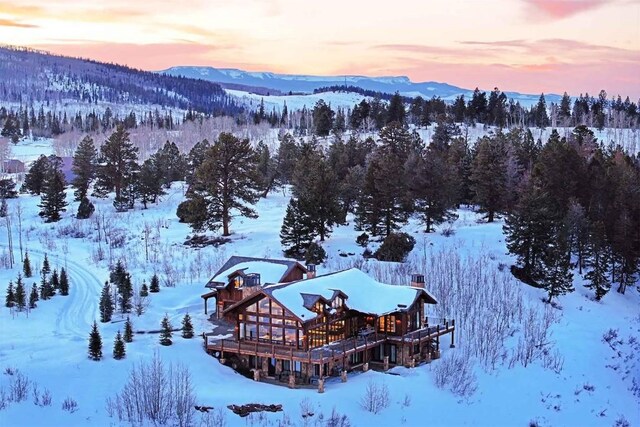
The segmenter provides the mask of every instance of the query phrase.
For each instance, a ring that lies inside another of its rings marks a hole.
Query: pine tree
[[[15,296],[15,304],[18,311],[23,311],[27,306],[27,302],[26,293],[22,279],[20,273],[16,281]]]
[[[118,303],[121,313],[130,313],[132,306],[133,288],[130,275],[127,273],[123,284],[121,285],[119,294]]]
[[[67,274],[65,269],[61,267],[59,286],[61,295],[66,296],[70,295],[69,294],[69,282]]]
[[[40,195],[44,190],[46,182],[47,173],[50,168],[49,159],[46,155],[41,155],[37,160],[33,162],[28,172],[25,176],[25,180],[22,189],[33,195]]]
[[[89,358],[95,361],[101,360],[102,356],[102,341],[98,327],[96,321],[94,321],[91,332],[90,333],[88,350]]]
[[[595,298],[599,301],[611,289],[611,283],[609,279],[609,267],[611,262],[610,247],[606,244],[605,227],[602,222],[598,222],[592,225],[589,235],[588,242],[585,249],[585,267],[591,270],[586,273],[584,277],[588,282],[585,286],[595,291]]]
[[[252,206],[259,200],[260,178],[257,170],[258,158],[248,139],[241,140],[229,133],[222,132],[215,144],[206,151],[204,159],[195,172],[194,181],[187,193],[187,200],[181,203],[177,213],[194,211],[193,205],[202,207],[196,210],[199,214],[197,221],[188,216],[180,216],[181,221],[190,223],[194,231],[200,231],[204,228],[214,231],[222,226],[224,236],[230,235],[230,223],[234,212],[238,212],[243,217],[256,218],[257,214]],[[206,211],[203,219],[201,215]]]
[[[144,209],[147,209],[147,203],[156,203],[159,197],[165,193],[163,189],[163,179],[162,174],[154,157],[152,157],[143,163],[137,176],[136,189],[137,195],[143,205]]]
[[[143,281],[143,283],[140,289],[140,294],[138,294],[142,297],[146,297],[149,295],[149,291],[147,285],[145,281]]]
[[[333,225],[337,223],[340,213],[338,186],[335,175],[324,156],[310,144],[305,144],[302,149],[301,158],[295,168],[293,179],[293,193],[298,201],[299,208],[308,219],[312,233],[312,237],[319,236],[321,242],[330,235]]]
[[[160,342],[161,345],[166,346],[172,345],[172,339],[171,341],[172,333],[172,328],[169,320],[167,315],[165,315],[161,323]]]
[[[38,205],[41,209],[39,215],[45,219],[45,222],[58,222],[61,218],[60,213],[66,211],[67,201],[66,203],[65,182],[64,175],[61,169],[62,160],[58,157],[50,155],[49,166],[46,172],[44,187],[41,196],[41,203]]]
[[[159,279],[156,273],[155,275],[155,272],[151,279],[150,284],[149,292],[154,293],[160,292]]]
[[[81,201],[87,199],[88,189],[95,177],[97,165],[97,151],[95,147],[93,139],[89,136],[85,136],[79,144],[73,157],[73,162],[72,169],[75,176],[71,184],[74,190],[75,201]]]
[[[173,142],[166,141],[165,145],[152,157],[160,174],[160,182],[165,188],[169,188],[172,182],[184,180],[187,169],[187,162],[185,158],[180,152],[176,144]]]
[[[99,306],[100,316],[100,321],[103,323],[111,321],[113,313],[113,305],[109,282],[105,282],[105,284],[102,290]]]
[[[93,214],[95,210],[95,206],[90,201],[87,197],[81,199],[76,216],[77,219],[86,219],[90,218]]]
[[[124,333],[123,338],[125,342],[130,343],[133,341],[133,331],[132,324],[128,315],[124,326]]]
[[[186,313],[182,321],[182,337],[188,339],[193,338],[194,334],[194,329],[192,324],[191,319],[188,313]]]
[[[501,133],[495,136],[486,136],[480,139],[476,146],[476,154],[473,160],[471,178],[474,195],[474,201],[480,208],[480,212],[486,212],[488,222],[493,222],[496,214],[504,210],[505,202],[506,172],[506,152],[503,139],[503,135]]]
[[[305,254],[305,260],[306,264],[312,264],[316,265],[321,264],[325,261],[326,257],[326,252],[321,245],[316,242],[312,242],[306,249]]]
[[[120,289],[124,283],[128,274],[126,269],[121,259],[118,259],[115,266],[111,269],[109,279],[111,283],[115,284],[118,288],[118,292],[120,292]]]
[[[29,278],[32,277],[32,270],[30,260],[28,254],[28,252],[25,252],[25,255],[23,263],[23,271],[25,278]]]
[[[517,257],[517,268],[522,270],[522,279],[535,286],[542,277],[544,272],[543,261],[544,254],[554,238],[551,232],[553,228],[553,222],[542,192],[532,184],[531,178],[527,177],[520,191],[520,198],[514,209],[507,215],[503,228],[508,249],[510,253]]]
[[[121,211],[129,209],[131,205],[131,195],[129,191],[137,167],[138,149],[130,142],[129,134],[122,125],[119,125],[101,147],[99,159],[100,165],[97,169],[96,174],[96,181],[94,194],[99,197],[105,197],[110,191],[115,191],[114,205],[117,211]]]
[[[113,358],[117,360],[120,360],[124,358],[126,354],[125,345],[125,344],[121,335],[120,331],[118,331],[114,341],[113,354]]]
[[[14,286],[12,281],[10,281],[8,287],[7,286],[7,291],[5,299],[5,307],[10,308],[14,307],[16,303],[16,298]]]
[[[309,245],[313,240],[313,233],[311,228],[310,221],[306,213],[300,209],[300,203],[293,197],[289,202],[280,232],[281,243],[284,248],[284,254],[288,257],[300,259],[303,255]]]
[[[48,258],[48,256],[45,252],[45,254],[42,267],[41,270],[41,275],[45,277],[51,272],[50,264]]]
[[[38,290],[35,283],[34,283],[32,287],[29,299],[29,308],[32,309],[36,308],[37,304],[36,304],[39,299],[38,292]]]
[[[567,232],[562,225],[555,225],[553,232],[555,237],[547,249],[542,259],[543,271],[541,282],[543,288],[547,291],[548,297],[548,302],[551,303],[553,297],[559,296],[573,291],[573,275],[571,268],[570,256],[568,251],[569,245]]]
[[[56,290],[60,290],[60,282],[58,273],[56,269],[54,269],[52,274],[51,276],[50,283],[51,287],[55,293]]]
[[[1,198],[0,201],[0,218],[6,218],[8,214],[8,205],[5,198]]]
[[[397,91],[392,97],[390,101],[387,113],[386,123],[384,124],[389,124],[393,122],[404,125],[406,116],[406,112],[403,99]]]

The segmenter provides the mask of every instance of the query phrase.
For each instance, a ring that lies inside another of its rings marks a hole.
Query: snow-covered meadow
[[[334,409],[349,418],[352,426],[517,425],[610,426],[624,419],[632,425],[640,424],[640,392],[632,379],[639,380],[640,297],[635,289],[628,289],[626,296],[612,291],[597,303],[576,274],[575,292],[559,299],[557,308],[548,308],[541,302],[542,292],[512,280],[507,267],[512,261],[507,253],[500,221],[493,224],[480,223],[478,215],[468,209],[459,210],[459,219],[431,234],[424,234],[418,221],[411,221],[404,229],[413,234],[417,242],[408,267],[362,260],[353,223],[338,227],[323,245],[330,257],[318,274],[356,265],[373,275],[406,285],[410,268],[424,268],[428,286],[442,303],[434,315],[448,314],[461,321],[455,349],[443,344],[443,358],[413,369],[396,368],[388,372],[351,373],[345,385],[338,379],[328,381],[324,395],[312,390],[298,390],[250,381],[206,354],[197,335],[209,329],[203,310],[202,294],[207,280],[229,256],[282,257],[278,234],[290,194],[280,190],[257,202],[258,219],[236,218],[232,224],[232,241],[219,247],[192,249],[182,244],[191,231],[175,217],[176,206],[183,198],[185,186],[175,183],[158,205],[121,214],[115,213],[110,200],[97,200],[93,219],[79,221],[72,217],[78,207],[68,190],[69,208],[59,223],[44,224],[38,214],[39,197],[24,195],[8,201],[12,222],[15,267],[0,269],[0,294],[4,296],[9,280],[15,280],[22,268],[18,237],[18,204],[22,212],[22,247],[29,252],[35,272],[39,271],[45,252],[54,268],[66,267],[71,281],[70,295],[39,302],[35,310],[19,313],[0,307],[0,389],[8,393],[19,372],[30,380],[27,400],[0,409],[0,426],[72,426],[121,425],[107,410],[106,400],[121,390],[133,365],[157,355],[166,363],[182,364],[190,370],[198,405],[214,406],[229,425],[322,425],[320,414],[326,419]],[[136,333],[123,361],[111,358],[114,335],[123,328],[123,317],[118,313],[110,324],[98,324],[103,338],[103,361],[95,362],[86,357],[90,326],[98,316],[99,293],[108,275],[108,266],[120,258],[126,263],[136,287],[157,272],[162,282],[161,293],[151,294],[148,309],[142,316],[130,315]],[[448,383],[442,388],[435,386],[449,360],[470,357],[475,393],[463,397],[452,392]],[[544,349],[549,351],[524,362],[517,355],[528,326],[549,312],[553,314]],[[175,334],[172,347],[160,346],[157,331],[165,313],[176,328],[187,311],[194,318],[197,337],[188,341]],[[369,384],[387,385],[390,405],[377,414],[365,411],[359,403]],[[247,403],[283,404],[283,412],[241,418],[226,409],[226,405]],[[34,405],[34,383],[41,394],[48,389],[53,399],[50,406]],[[0,259],[7,261],[7,229],[3,220],[0,230]],[[509,322],[485,338],[480,327],[500,324],[500,309]],[[501,291],[499,295],[485,295],[486,301],[497,303],[493,311],[483,302],[469,300],[483,295],[483,291]],[[63,401],[69,397],[77,402],[76,412],[62,411]],[[459,272],[441,271],[442,260],[461,267]],[[478,273],[479,281],[459,275],[467,272]],[[448,238],[441,232],[446,227],[454,231]],[[300,416],[312,406],[313,417]],[[39,278],[26,279],[27,289]],[[469,301],[460,301],[459,290]],[[496,343],[483,349],[484,342]],[[444,276],[450,273],[450,287]]]

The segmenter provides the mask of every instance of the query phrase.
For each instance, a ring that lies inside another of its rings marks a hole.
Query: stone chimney
[[[308,264],[306,265],[307,273],[307,279],[312,279],[316,277],[316,265],[314,264]]]
[[[411,282],[410,286],[416,288],[420,288],[424,289],[425,287],[425,278],[423,274],[412,274],[411,278]]]

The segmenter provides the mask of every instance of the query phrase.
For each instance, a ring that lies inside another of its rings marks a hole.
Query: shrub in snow
[[[403,232],[396,233],[390,233],[384,240],[381,246],[374,254],[378,260],[383,261],[404,262],[411,251],[414,247],[416,242],[414,238],[408,234]]]
[[[473,368],[472,360],[469,355],[462,352],[451,352],[432,364],[435,383],[438,388],[451,390],[456,395],[463,397],[467,397],[473,395],[477,389],[477,380]]]
[[[369,235],[365,232],[364,232],[356,238],[356,242],[359,246],[366,247],[369,241]]]
[[[62,404],[62,410],[72,413],[76,412],[78,409],[78,405],[76,401],[72,398],[70,397],[66,397]]]
[[[222,408],[218,408],[214,410],[201,413],[200,419],[199,426],[204,427],[226,427],[227,425],[226,414]],[[280,423],[279,426],[288,425],[293,425],[291,424],[284,424]]]
[[[9,401],[14,402],[20,402],[26,400],[28,396],[30,381],[25,375],[18,371],[11,379],[9,386],[9,392],[8,397]]]
[[[349,418],[347,416],[336,411],[335,407],[334,407],[330,416],[326,420],[324,427],[350,427],[351,425]]]
[[[390,402],[389,391],[388,386],[384,383],[377,383],[373,381],[369,381],[365,390],[365,393],[360,400],[360,404],[361,408],[368,412],[375,414],[377,414],[389,406]]]
[[[113,397],[107,399],[107,412],[111,417],[116,416],[120,422],[127,422],[133,425],[163,425],[188,426],[193,424],[195,412],[195,397],[190,373],[187,368],[181,365],[176,366],[170,365],[166,367],[156,353],[149,362],[142,362],[133,366],[129,374],[128,380],[121,391]]]
[[[325,260],[327,256],[326,251],[316,242],[312,242],[307,248],[305,252],[305,262],[308,264],[322,264]]]

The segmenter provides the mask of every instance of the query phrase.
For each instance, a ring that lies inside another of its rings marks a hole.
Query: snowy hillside
[[[327,381],[324,395],[312,389],[293,389],[251,381],[205,354],[199,334],[210,329],[203,311],[202,295],[206,281],[231,255],[281,258],[279,231],[290,194],[286,191],[275,192],[257,202],[258,219],[237,218],[233,223],[231,241],[217,248],[193,249],[183,245],[191,230],[175,217],[176,206],[184,199],[185,184],[176,182],[159,204],[119,214],[114,212],[111,200],[97,200],[94,218],[81,221],[71,217],[78,203],[71,203],[61,222],[46,225],[38,215],[39,197],[26,195],[7,201],[11,214],[22,208],[22,246],[28,251],[35,273],[40,270],[46,253],[53,269],[65,268],[71,278],[70,296],[57,295],[25,313],[0,307],[0,426],[98,426],[121,425],[115,413],[109,413],[105,400],[121,391],[131,367],[158,355],[165,364],[182,364],[190,370],[198,405],[212,406],[225,425],[197,413],[194,425],[261,426],[325,425],[333,409],[349,418],[351,426],[487,425],[491,426],[602,426],[640,424],[639,402],[640,296],[635,289],[628,289],[625,296],[612,291],[599,303],[577,278],[575,292],[559,298],[555,309],[541,302],[544,292],[515,281],[505,267],[513,262],[506,250],[501,221],[492,224],[480,223],[478,214],[462,208],[448,238],[440,231],[426,235],[416,220],[404,227],[418,242],[407,266],[425,270],[428,288],[442,302],[431,315],[455,315],[461,324],[456,349],[443,342],[443,358],[414,368],[395,368],[388,372],[350,373],[346,384],[338,378]],[[130,315],[136,332],[125,359],[117,362],[111,356],[114,335],[123,328],[123,317],[117,313],[111,323],[98,323],[104,345],[104,360],[97,362],[87,359],[87,340],[92,322],[98,318],[99,293],[108,275],[108,265],[118,259],[125,260],[136,287],[156,273],[162,278],[161,292],[150,296],[150,305],[142,316]],[[324,245],[330,257],[318,274],[356,266],[378,279],[405,285],[410,272],[406,266],[361,259],[362,248],[354,242],[358,234],[349,216],[350,224],[338,227]],[[196,337],[188,341],[175,334],[172,347],[160,346],[156,332],[165,313],[176,328],[187,311],[194,318]],[[13,224],[13,243],[16,266],[9,268],[6,227],[0,234],[0,294],[5,295],[7,286],[21,271],[17,224]],[[388,388],[389,406],[377,414],[365,411],[359,403],[370,383]],[[229,411],[226,405],[247,403],[282,404],[284,411],[241,418]],[[546,318],[550,324],[541,350],[532,348],[530,358],[522,354],[523,337]],[[450,382],[452,359],[470,368],[465,396],[452,392],[460,388]],[[29,380],[25,400],[8,403],[7,397],[20,378]],[[441,259],[458,268],[452,279],[441,281],[437,270],[443,266]],[[61,409],[66,398],[78,403],[74,411]],[[42,396],[49,390],[52,404],[42,404]],[[27,289],[40,278],[36,275],[26,280]],[[487,328],[501,324],[500,331]]]
[[[467,99],[471,97],[474,89],[466,89],[439,82],[412,82],[407,76],[374,77],[360,76],[322,76],[281,74],[266,72],[250,72],[236,69],[205,67],[177,66],[159,72],[168,75],[202,79],[220,83],[239,84],[276,90],[283,93],[294,92],[305,92],[310,93],[319,88],[343,84],[380,92],[392,94],[396,92],[408,97],[415,97],[420,96],[424,98],[439,97],[447,101],[453,101],[458,95],[464,95]],[[522,94],[515,92],[505,92],[507,96],[527,107],[538,101],[539,94]],[[558,102],[560,98],[558,95],[546,94],[547,102]]]
[[[262,95],[236,90],[224,89],[228,94],[235,97],[241,105],[246,105],[252,111],[258,108],[262,100],[265,106],[265,111],[270,112],[274,107],[277,112],[281,112],[285,103],[290,111],[304,108],[305,106],[308,110],[313,108],[317,101],[322,99],[334,109],[339,108],[351,108],[364,99],[370,99],[357,93],[341,92],[327,92],[315,94],[299,95]]]

